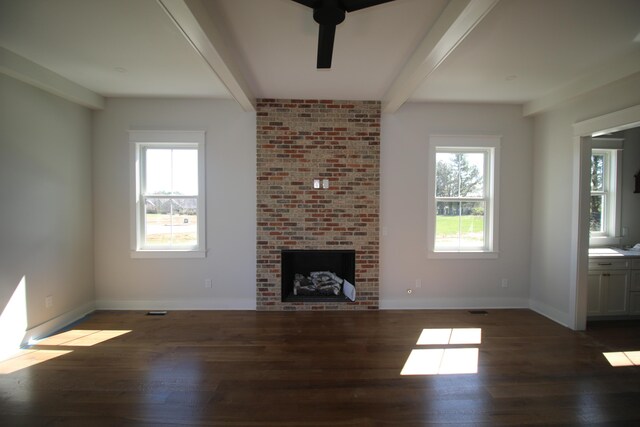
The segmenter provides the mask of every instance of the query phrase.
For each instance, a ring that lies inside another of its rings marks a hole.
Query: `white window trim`
[[[206,239],[205,163],[205,131],[167,131],[133,130],[129,131],[130,153],[130,223],[131,227],[130,234],[130,254],[132,258],[206,258]],[[144,249],[139,246],[141,239],[143,222],[140,195],[141,178],[140,173],[140,152],[143,147],[168,145],[190,144],[198,147],[198,244],[197,248],[179,249]]]
[[[590,233],[589,242],[590,247],[598,247],[610,245],[619,245],[621,242],[621,198],[618,194],[622,183],[622,154],[623,140],[616,138],[600,138],[592,140],[592,153],[606,153],[605,175],[606,189],[605,187],[606,199],[606,209],[604,213],[605,225],[605,231],[602,233]]]
[[[429,138],[427,188],[427,257],[437,259],[490,259],[497,258],[499,253],[498,243],[499,187],[500,152],[501,136],[495,135],[431,135]],[[487,180],[488,204],[486,208],[487,224],[486,236],[489,246],[487,250],[464,251],[435,251],[435,226],[436,222],[435,193],[436,151],[440,148],[448,148],[461,150],[466,148],[473,152],[482,149],[489,150],[489,157],[490,167],[486,169],[485,179]]]

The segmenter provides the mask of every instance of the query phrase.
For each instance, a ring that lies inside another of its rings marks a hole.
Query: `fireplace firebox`
[[[282,302],[348,302],[355,298],[355,250],[281,250],[281,288]]]

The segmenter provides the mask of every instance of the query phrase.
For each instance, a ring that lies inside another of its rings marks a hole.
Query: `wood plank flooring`
[[[315,312],[171,311],[165,316],[146,316],[144,312],[96,312],[71,327],[75,335],[34,346],[30,349],[72,351],[12,373],[0,374],[0,426],[297,426],[550,425],[637,425],[640,421],[640,366],[610,367],[602,352],[640,350],[640,322],[591,324],[587,332],[573,332],[529,310],[489,310],[486,316],[460,310],[417,311]],[[400,376],[400,372],[412,350],[435,348],[478,348],[477,373],[465,374]],[[481,328],[481,344],[416,345],[419,336],[424,328]],[[89,335],[88,331],[132,331],[118,336],[112,332]]]

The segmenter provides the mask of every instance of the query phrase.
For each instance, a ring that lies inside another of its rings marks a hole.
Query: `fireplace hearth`
[[[281,288],[282,302],[350,302],[355,296],[355,250],[281,250]]]

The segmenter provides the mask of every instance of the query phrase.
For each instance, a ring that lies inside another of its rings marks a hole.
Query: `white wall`
[[[640,194],[634,193],[635,185],[635,180],[634,175],[640,173],[640,127],[624,131],[624,145],[622,165],[622,190],[621,225],[628,228],[628,234],[620,240],[622,245],[634,245],[640,242]]]
[[[7,303],[24,275],[26,287],[27,328],[32,329],[44,324],[53,330],[94,309],[91,172],[91,114],[89,110],[0,74],[0,194],[0,316],[7,311]],[[45,305],[45,296],[53,296],[53,305],[48,309]],[[0,342],[4,344],[7,337],[0,335]]]
[[[531,308],[565,325],[574,323],[570,318],[571,306],[575,303],[570,300],[571,286],[572,200],[573,194],[574,142],[572,125],[577,122],[627,108],[640,102],[640,74],[579,97],[568,103],[534,117],[534,150],[533,154],[534,174],[531,274]]]
[[[381,272],[380,304],[382,308],[417,308],[528,307],[530,248],[532,172],[532,121],[522,117],[522,110],[519,106],[499,105],[433,104],[412,104],[408,103],[393,115],[383,115],[381,130]],[[501,135],[499,255],[498,259],[472,260],[455,260],[427,259],[426,225],[427,209],[433,208],[426,198],[427,174],[432,172],[426,165],[429,134]],[[502,278],[509,280],[509,288],[501,288]],[[422,286],[418,290],[415,286],[416,279],[421,280]],[[407,288],[412,288],[412,294],[407,293]]]
[[[94,113],[94,222],[96,303],[99,308],[126,309],[255,309],[256,248],[255,181],[256,172],[255,114],[244,113],[234,101],[159,99],[108,99],[105,110]],[[206,130],[206,147],[207,257],[203,259],[131,259],[129,246],[130,228],[129,150],[128,133],[129,129],[144,130]],[[212,279],[213,287],[209,289],[204,288],[205,279]]]

